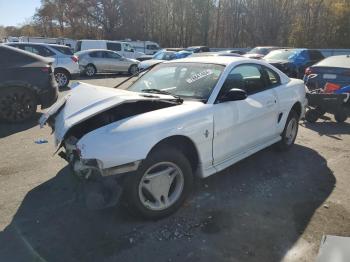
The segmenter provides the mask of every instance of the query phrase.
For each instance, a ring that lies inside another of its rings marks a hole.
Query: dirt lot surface
[[[0,261],[189,261],[313,261],[317,254],[322,234],[350,236],[350,121],[339,125],[331,120],[321,120],[314,124],[301,124],[296,144],[289,152],[279,153],[271,148],[266,149],[215,175],[197,182],[192,195],[178,213],[159,221],[144,221],[132,216],[121,206],[100,211],[92,211],[85,208],[77,191],[80,185],[69,169],[65,161],[53,154],[55,150],[49,128],[39,129],[35,121],[18,125],[0,124],[0,252]],[[124,79],[97,79],[83,81],[112,87],[115,82]],[[44,144],[35,144],[34,141],[41,138],[49,141]]]

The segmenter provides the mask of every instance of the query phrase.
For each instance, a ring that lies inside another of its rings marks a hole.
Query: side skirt
[[[217,172],[221,171],[230,166],[251,155],[259,151],[276,143],[281,140],[280,136],[277,137],[263,144],[260,144],[255,146],[244,152],[237,154],[221,163],[213,166],[205,170],[204,171],[201,177],[204,178],[214,174]]]

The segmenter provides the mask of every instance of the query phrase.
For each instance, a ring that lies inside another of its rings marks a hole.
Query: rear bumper
[[[71,74],[71,80],[75,80],[79,78],[80,74],[79,72],[77,73],[75,73]]]
[[[58,97],[58,87],[56,81],[53,82],[55,83],[51,83],[51,86],[38,94],[40,103],[42,109],[48,108],[49,107],[57,101]]]

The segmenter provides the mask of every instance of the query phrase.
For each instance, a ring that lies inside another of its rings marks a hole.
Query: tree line
[[[41,0],[41,6],[37,10],[31,21],[20,27],[8,27],[0,29],[8,35],[15,36],[23,35],[28,36],[65,37],[76,39],[106,39],[117,40],[129,38],[135,40],[154,40],[164,47],[184,47],[194,45],[207,45],[211,47],[253,47],[259,45],[269,45],[320,48],[350,48],[350,0],[344,0]]]

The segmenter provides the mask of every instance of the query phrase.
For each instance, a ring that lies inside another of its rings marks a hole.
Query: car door
[[[108,65],[108,71],[111,72],[123,72],[128,71],[128,70],[130,63],[131,62],[129,62],[118,54],[115,52],[107,51],[103,53],[107,61]]]
[[[127,58],[134,58],[134,50],[131,45],[127,43],[123,43],[123,56]]]
[[[274,90],[266,85],[265,73],[260,65],[256,64],[239,65],[232,70],[227,77],[218,96],[217,103],[214,104],[214,129],[213,152],[214,165],[218,165],[226,161],[234,158],[270,141],[276,136],[277,120],[277,97]],[[245,100],[237,101],[232,101],[220,103],[219,97],[232,88],[237,88],[245,90],[249,96]]]
[[[88,63],[92,63],[96,68],[98,72],[108,72],[108,64],[106,60],[103,56],[103,52],[105,51],[94,51],[89,54],[90,60],[89,58],[90,62]]]

